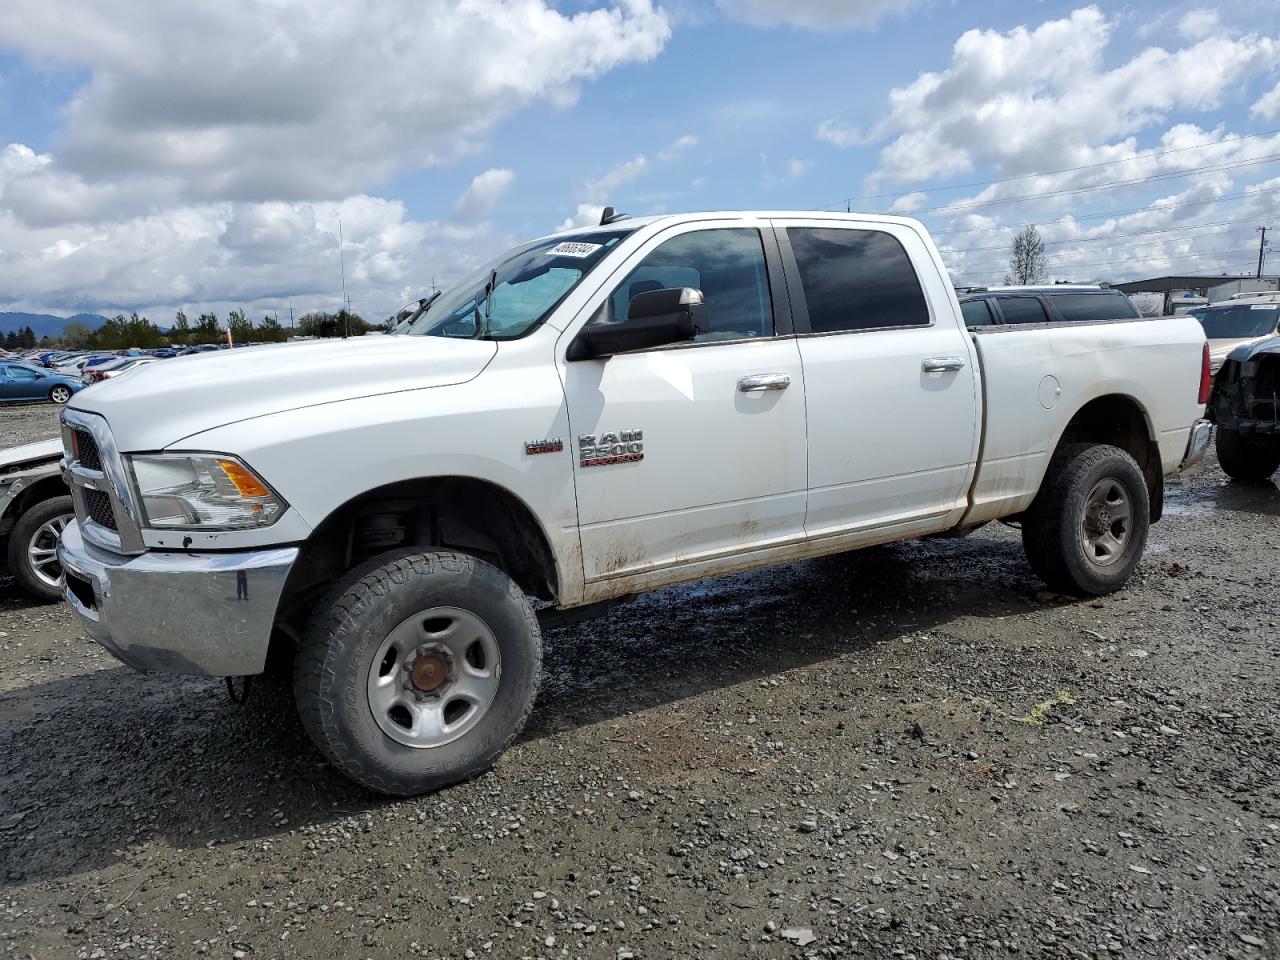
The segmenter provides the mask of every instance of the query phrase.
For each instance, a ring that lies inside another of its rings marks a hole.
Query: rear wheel
[[[1074,444],[1056,452],[1036,498],[1024,516],[1022,533],[1025,552],[1034,571],[1053,589],[1074,594],[1099,595],[1122,588],[1142,557],[1150,521],[1149,494],[1141,471],[1129,453],[1110,445]]]
[[[59,601],[63,595],[63,573],[55,552],[63,530],[75,517],[71,496],[59,496],[38,503],[26,511],[17,521],[11,533],[8,548],[8,566],[21,587],[35,598],[47,602]]]
[[[1232,478],[1243,482],[1258,483],[1267,480],[1280,466],[1280,442],[1260,443],[1247,439],[1238,431],[1217,427],[1215,444],[1218,460],[1223,470]]]
[[[541,676],[541,636],[532,608],[519,588],[500,570],[473,557],[452,553],[403,551],[381,557],[349,574],[320,605],[295,659],[295,696],[305,729],[326,757],[346,776],[370,790],[397,795],[414,795],[459,782],[486,770],[520,731],[532,709]]]
[[[66,404],[70,399],[72,394],[70,388],[65,385],[60,384],[52,387],[49,392],[49,399],[56,404]]]

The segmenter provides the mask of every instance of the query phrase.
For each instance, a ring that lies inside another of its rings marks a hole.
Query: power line
[[[902,190],[886,193],[846,198],[814,208],[821,210],[834,206],[846,205],[857,200],[883,199],[900,196],[906,193],[930,193],[953,189],[962,189],[1075,172],[1169,155],[1198,149],[1265,137],[1280,133],[1280,128],[1247,135],[1243,135],[1176,148],[1139,154],[1129,157],[1072,167],[1000,178],[912,190]]]
[[[1280,158],[1280,154],[1273,154],[1264,157],[1224,164],[1212,165],[1176,172],[1095,185],[1061,189],[1053,191],[954,204],[949,204],[913,211],[919,214],[964,212],[972,209],[1000,204],[1011,203],[1065,196],[1129,186],[1157,183],[1215,172],[1237,169],[1243,167],[1269,164]]]
[[[1132,233],[1110,234],[1089,237],[1069,238],[1044,241],[1045,246],[1084,243],[1102,242],[1134,237],[1144,237],[1158,234],[1205,227],[1220,226],[1243,223],[1255,223],[1261,217],[1247,217],[1228,220],[1196,224],[1180,224],[1176,226],[1141,231]],[[1009,250],[1009,243],[979,247],[970,247],[955,252],[968,253],[989,250]],[[1226,235],[1230,231],[1221,231],[1167,239],[1161,242],[1176,242],[1183,239],[1193,239],[1203,236],[1217,236]]]
[[[1008,229],[1025,226],[1042,226],[1054,223],[1074,222],[1143,213],[1157,213],[1194,205],[1208,205],[1248,197],[1275,194],[1274,189],[1251,189],[1240,193],[1224,195],[1218,197],[1180,201],[1172,203],[1139,207],[1121,210],[1115,210],[1077,216],[1071,215],[1051,220],[1040,219],[1016,223],[1010,223],[937,231],[932,234],[935,238],[963,233],[983,232]]]

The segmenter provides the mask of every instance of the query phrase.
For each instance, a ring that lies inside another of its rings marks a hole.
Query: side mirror
[[[565,358],[571,361],[605,358],[615,354],[663,346],[692,340],[702,328],[703,296],[700,290],[686,287],[660,289],[639,294],[631,300],[626,320],[621,322],[591,322],[573,339]]]

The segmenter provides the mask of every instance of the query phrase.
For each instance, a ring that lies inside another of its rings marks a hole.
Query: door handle
[[[934,357],[923,359],[922,364],[922,372],[952,372],[964,368],[965,362],[961,357]]]
[[[786,389],[790,384],[791,380],[790,376],[785,374],[762,374],[743,377],[738,381],[738,390],[744,393]]]

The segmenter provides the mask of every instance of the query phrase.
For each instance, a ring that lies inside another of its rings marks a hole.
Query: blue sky
[[[342,217],[349,290],[357,310],[381,317],[437,279],[445,281],[520,239],[593,218],[604,201],[634,214],[705,209],[853,208],[918,214],[933,229],[957,281],[997,282],[1011,237],[1024,222],[1041,223],[1057,278],[1117,280],[1169,272],[1243,272],[1256,257],[1256,226],[1280,224],[1280,119],[1280,5],[1247,0],[1222,9],[1199,3],[1117,4],[843,0],[619,0],[597,3],[508,0],[272,3],[239,0],[158,8],[145,0],[13,0],[0,11],[0,309],[144,309],[162,321],[174,310],[337,306],[337,219]]]

